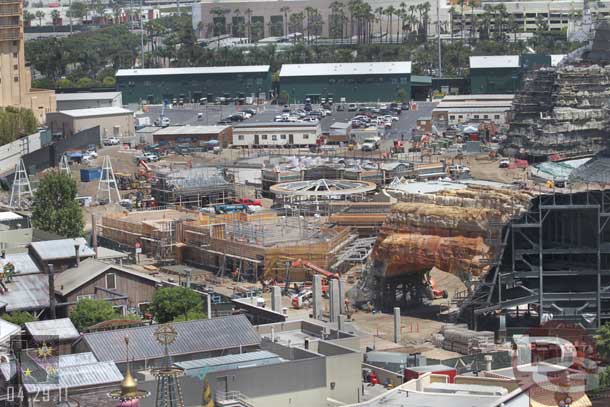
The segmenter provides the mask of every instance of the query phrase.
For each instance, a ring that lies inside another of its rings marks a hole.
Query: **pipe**
[[[76,244],[74,245],[75,249],[76,265],[76,267],[78,267],[80,266],[80,245]]]
[[[56,308],[55,289],[54,272],[54,268],[53,264],[48,264],[47,267],[48,274],[49,296],[49,313],[50,319],[56,319]]]

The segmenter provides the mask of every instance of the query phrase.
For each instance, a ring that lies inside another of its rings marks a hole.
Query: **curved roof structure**
[[[366,193],[376,189],[376,184],[367,181],[343,180],[317,179],[319,180],[298,181],[281,183],[271,186],[270,191],[277,195],[288,196],[303,196],[310,197],[314,196],[318,197],[341,196]]]

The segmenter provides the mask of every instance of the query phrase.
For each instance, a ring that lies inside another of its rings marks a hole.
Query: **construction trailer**
[[[200,266],[217,271],[218,275],[231,274],[237,278],[255,281],[261,279],[283,281],[288,277],[293,281],[303,281],[309,278],[309,273],[302,267],[296,268],[291,265],[297,259],[310,261],[323,268],[328,269],[336,262],[341,250],[357,237],[347,227],[329,227],[319,218],[305,219],[301,217],[281,217],[272,212],[264,212],[251,215],[243,213],[220,215],[201,215],[197,221],[185,222],[180,225],[179,236],[182,243],[179,250],[181,260],[186,263]]]
[[[596,190],[583,192],[540,195],[532,199],[530,208],[526,213],[511,220],[503,229],[499,243],[501,249],[499,257],[491,269],[479,282],[473,294],[460,302],[460,317],[475,329],[497,330],[501,333],[521,332],[527,328],[540,325],[549,320],[570,322],[592,331],[610,320],[610,226],[610,190]]]

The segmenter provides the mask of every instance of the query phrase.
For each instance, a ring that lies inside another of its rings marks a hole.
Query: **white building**
[[[321,127],[318,123],[298,122],[253,122],[236,125],[233,129],[233,140],[232,145],[238,147],[305,147],[315,145],[321,134]]]
[[[81,93],[60,93],[56,94],[57,106],[58,111],[94,108],[107,107],[122,107],[122,96],[121,92],[85,92]]]
[[[451,125],[455,125],[473,122],[491,121],[496,125],[502,125],[508,123],[514,95],[510,94],[479,94],[477,95],[449,95],[444,97],[432,111],[432,118],[433,124],[438,128],[445,128]]]

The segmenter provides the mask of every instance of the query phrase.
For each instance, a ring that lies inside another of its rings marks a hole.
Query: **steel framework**
[[[488,274],[480,281],[473,294],[460,304],[460,317],[468,321],[472,328],[498,328],[498,315],[502,315],[508,329],[516,329],[539,324],[552,319],[572,322],[590,330],[595,329],[610,319],[610,213],[610,190],[588,190],[584,192],[560,194],[541,195],[533,199],[529,211],[518,218],[511,220],[503,230],[500,243],[499,257]]]

